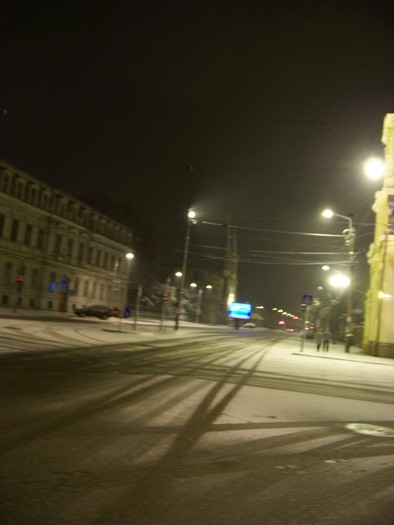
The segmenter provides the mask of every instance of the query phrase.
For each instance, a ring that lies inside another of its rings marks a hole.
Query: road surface
[[[126,525],[240,524],[291,525],[392,525],[394,513],[394,425],[393,421],[394,363],[357,355],[345,356],[337,349],[326,355],[317,355],[311,344],[301,353],[296,338],[284,338],[276,332],[216,329],[159,334],[150,329],[136,333],[119,333],[116,323],[67,323],[5,320],[2,324],[3,341],[1,355],[1,512],[3,525],[61,525],[65,524]]]

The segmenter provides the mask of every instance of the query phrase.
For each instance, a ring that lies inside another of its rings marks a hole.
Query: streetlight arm
[[[349,222],[349,227],[352,228],[353,226],[353,221],[351,217],[349,216],[342,215],[335,212],[332,212],[334,216],[345,219],[346,220]]]

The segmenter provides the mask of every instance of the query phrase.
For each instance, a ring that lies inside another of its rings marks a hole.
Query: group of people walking
[[[322,351],[329,351],[329,346],[332,339],[332,334],[328,328],[323,332],[322,330],[318,330],[315,335],[316,347],[317,351],[319,351],[322,345]]]

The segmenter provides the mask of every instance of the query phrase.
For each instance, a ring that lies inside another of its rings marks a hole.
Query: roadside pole
[[[303,352],[304,348],[305,341],[306,335],[306,328],[308,324],[309,320],[309,310],[310,306],[308,305],[302,304],[301,307],[301,311],[305,312],[304,320],[303,325],[303,329],[301,337],[301,346],[300,351]]]
[[[136,330],[137,328],[139,316],[140,308],[140,302],[142,294],[142,286],[143,285],[139,284],[137,289],[136,302],[134,318],[133,329]]]
[[[164,325],[166,317],[167,303],[169,299],[170,293],[170,277],[168,277],[166,281],[165,288],[162,294],[161,316],[160,321],[159,327],[159,331],[161,331],[165,332],[165,325]]]

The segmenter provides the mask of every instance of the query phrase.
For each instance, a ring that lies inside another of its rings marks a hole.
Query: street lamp
[[[190,226],[197,223],[196,216],[196,212],[193,210],[189,210],[187,217],[187,224],[185,240],[184,248],[183,253],[183,260],[182,264],[180,288],[178,290],[178,299],[176,308],[175,323],[174,330],[178,329],[179,325],[179,319],[181,311],[184,293],[186,272],[189,247],[190,239]]]
[[[200,289],[197,284],[198,283],[192,282],[189,286],[194,289],[198,288],[197,293],[197,297],[195,313],[195,321],[196,323],[200,323],[200,321],[202,310],[203,296],[204,292],[204,288],[200,287]],[[205,286],[205,290],[212,290],[213,286],[209,284]]]
[[[131,294],[131,283],[132,267],[131,262],[134,258],[135,256],[133,252],[127,252],[124,256],[127,261],[129,265],[128,274],[128,288],[126,296],[126,298],[127,304],[130,300]],[[127,305],[126,303],[126,307],[127,309]]]
[[[343,234],[345,238],[345,244],[349,249],[349,281],[348,285],[349,289],[348,294],[346,323],[345,336],[345,344],[346,352],[349,351],[352,338],[352,320],[353,298],[354,276],[354,263],[355,249],[356,235],[355,230],[353,227],[353,220],[351,215],[347,216],[336,213],[329,209],[327,209],[322,212],[323,217],[327,218],[331,218],[334,216],[344,219],[348,222],[348,229],[343,231]]]
[[[342,289],[347,288],[350,286],[350,282],[351,282],[349,277],[339,272],[334,274],[329,278],[329,282],[332,287]]]
[[[383,178],[385,170],[385,164],[383,160],[379,158],[372,158],[365,162],[364,167],[365,174],[371,179],[375,180],[379,180]]]

